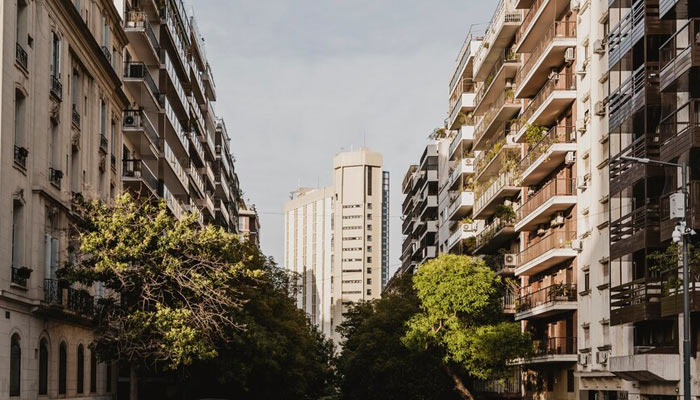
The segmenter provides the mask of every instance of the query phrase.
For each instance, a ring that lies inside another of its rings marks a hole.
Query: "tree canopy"
[[[471,377],[479,379],[502,379],[509,375],[508,362],[517,358],[530,356],[532,347],[529,336],[521,331],[519,324],[507,321],[502,310],[503,285],[500,278],[478,258],[466,256],[442,255],[421,265],[413,280],[420,303],[420,311],[410,319],[403,341],[410,348],[423,351],[436,350],[440,352],[446,370],[454,380],[455,387],[464,399],[474,399],[455,367],[459,367]]]

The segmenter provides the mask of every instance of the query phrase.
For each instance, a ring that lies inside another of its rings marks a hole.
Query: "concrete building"
[[[285,204],[285,268],[296,276],[296,293],[297,307],[303,310],[327,337],[331,337],[333,332],[331,325],[332,320],[333,276],[333,209],[332,204],[334,192],[331,188],[312,189],[301,188],[293,193],[293,198]]]
[[[239,226],[239,234],[252,243],[259,247],[260,245],[260,218],[254,205],[249,207],[242,201],[238,209],[239,219],[238,228]]]
[[[20,0],[2,2],[0,13],[3,28],[2,55],[15,54],[2,58],[0,122],[3,130],[0,139],[0,202],[7,205],[0,213],[0,254],[9,255],[3,258],[4,274],[0,274],[0,305],[7,321],[0,325],[0,336],[7,338],[0,346],[0,359],[7,360],[0,368],[7,384],[0,384],[0,399],[71,398],[109,399],[122,396],[130,381],[114,365],[99,363],[89,349],[92,338],[90,320],[95,298],[104,294],[102,286],[64,288],[57,279],[56,270],[71,257],[69,237],[74,201],[80,197],[107,201],[123,191],[164,199],[173,216],[197,210],[201,223],[215,223],[237,233],[240,193],[225,125],[214,113],[215,87],[195,19],[186,13],[181,1],[117,1]]]
[[[307,312],[324,333],[338,343],[341,339],[334,329],[343,321],[343,313],[352,303],[379,297],[383,287],[383,278],[389,275],[382,270],[388,267],[388,233],[385,215],[389,209],[385,202],[388,198],[388,173],[382,170],[382,156],[364,148],[358,151],[337,154],[333,162],[333,185],[322,189],[300,189],[293,194],[293,199],[285,204],[285,268],[297,274],[298,282],[297,305]]]

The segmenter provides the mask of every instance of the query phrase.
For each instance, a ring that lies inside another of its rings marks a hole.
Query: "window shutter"
[[[45,250],[45,254],[44,252],[45,258],[44,262],[45,268],[45,279],[52,279],[51,261],[52,257],[51,235],[45,233],[45,244],[44,242]]]
[[[59,240],[52,237],[51,240],[51,273],[52,279],[56,279],[56,270],[58,269],[59,255]]]

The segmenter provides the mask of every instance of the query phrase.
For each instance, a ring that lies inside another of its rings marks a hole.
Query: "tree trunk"
[[[136,367],[134,364],[130,365],[130,375],[129,384],[130,382],[129,400],[138,400],[138,379],[137,374]]]
[[[453,380],[455,385],[455,389],[461,397],[465,400],[475,400],[473,396],[463,383],[461,379],[452,369],[448,364],[443,364],[444,368],[447,373]]]

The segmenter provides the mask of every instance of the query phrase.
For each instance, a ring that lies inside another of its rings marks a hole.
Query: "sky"
[[[433,129],[440,126],[447,115],[449,82],[455,67],[455,60],[471,24],[482,24],[471,29],[483,32],[498,2],[494,0],[190,0],[200,31],[205,38],[206,53],[211,65],[217,92],[216,114],[225,119],[236,161],[235,166],[247,204],[255,204],[260,214],[262,251],[282,265],[284,249],[284,204],[296,188],[325,186],[331,183],[333,157],[336,153],[365,146],[384,155],[384,169],[391,172],[390,264],[392,273],[398,268],[401,249],[401,181],[409,165],[418,161]]]

